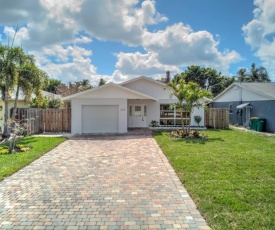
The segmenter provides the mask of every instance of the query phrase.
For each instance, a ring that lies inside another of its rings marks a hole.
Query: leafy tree
[[[190,66],[183,72],[174,76],[173,81],[174,83],[178,83],[182,79],[186,82],[194,82],[198,84],[202,89],[207,89],[211,91],[214,96],[218,95],[221,92],[231,84],[234,82],[234,78],[224,76],[219,73],[214,69],[210,68],[206,68],[198,66]]]
[[[49,102],[47,97],[45,96],[40,96],[39,94],[39,96],[32,98],[30,102],[30,108],[41,108],[45,109],[49,108]]]
[[[21,61],[18,70],[18,80],[16,88],[16,94],[13,111],[11,119],[14,120],[17,108],[18,99],[20,89],[23,93],[26,101],[29,101],[31,97],[32,93],[34,93],[37,95],[42,95],[42,87],[44,83],[48,78],[47,74],[43,71],[39,69],[36,67],[34,58],[32,55],[28,55],[24,54]]]
[[[45,81],[45,83],[43,87],[43,90],[49,92],[57,94],[56,93],[56,88],[60,86],[62,83],[61,81],[56,79],[51,78],[49,79],[47,80],[49,81]]]
[[[51,97],[49,98],[45,96],[39,97],[41,96],[33,98],[32,99],[30,103],[30,107],[33,108],[41,108],[46,109],[50,108],[59,109],[63,108],[63,101],[59,98]]]
[[[80,81],[81,91],[89,89],[93,88],[92,87],[90,84],[89,80],[87,79],[82,79],[84,80]]]
[[[212,93],[205,89],[201,89],[201,88],[197,83],[191,82],[191,81],[187,83],[182,79],[180,79],[178,83],[172,82],[170,82],[166,85],[170,86],[173,90],[172,95],[174,95],[178,100],[178,102],[173,106],[175,106],[180,109],[182,127],[185,136],[188,136],[190,132],[190,126],[192,117],[190,116],[190,120],[187,126],[185,128],[184,124],[183,113],[184,111],[189,112],[190,115],[196,107],[198,108],[203,105],[202,99],[206,97],[210,98],[211,96],[212,98]],[[187,112],[186,115],[187,117]]]
[[[237,76],[236,77],[238,82],[269,82],[271,81],[268,74],[266,69],[263,67],[262,66],[257,68],[256,67],[255,63],[252,63],[250,70],[248,73],[246,68],[242,68],[237,72]]]
[[[99,82],[99,83],[98,87],[99,86],[105,85],[106,82],[102,77]]]
[[[49,108],[60,109],[63,107],[63,103],[61,99],[59,98],[50,98],[49,101]]]
[[[67,96],[73,94],[89,89],[93,88],[92,87],[89,82],[89,80],[85,79],[81,81],[71,82],[67,83],[69,84],[60,83],[62,84],[57,87],[56,88],[56,93],[59,94],[63,96]]]

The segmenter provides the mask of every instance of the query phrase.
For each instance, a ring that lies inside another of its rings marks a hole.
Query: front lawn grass
[[[6,154],[0,155],[0,181],[4,179],[4,177],[8,176],[12,174],[20,169],[24,167],[45,153],[49,151],[67,139],[63,137],[36,137],[30,136],[24,138],[17,142],[17,144],[22,144],[26,146],[30,146],[31,148],[32,149],[25,151],[27,152],[23,152],[12,154]],[[0,147],[3,146],[2,144]]]
[[[201,133],[208,135],[209,139],[174,139],[166,136],[166,132],[154,132],[154,137],[174,168],[185,187],[193,198],[202,214],[206,219],[211,228],[216,229],[275,229],[275,136],[267,136],[260,134],[253,134],[237,130],[209,130]]]

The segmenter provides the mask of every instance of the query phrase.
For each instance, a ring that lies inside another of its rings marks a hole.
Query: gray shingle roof
[[[274,82],[272,83],[235,83],[235,84],[243,87],[247,89],[262,95],[275,99],[275,84]]]

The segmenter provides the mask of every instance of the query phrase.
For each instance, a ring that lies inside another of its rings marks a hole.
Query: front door
[[[132,104],[134,105],[129,105],[129,127],[147,127],[147,106],[142,104]]]

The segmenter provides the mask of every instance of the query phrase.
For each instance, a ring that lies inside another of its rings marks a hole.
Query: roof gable
[[[158,99],[161,100],[163,99],[166,100],[176,99],[172,94],[173,91],[172,88],[161,82],[154,80],[153,79],[141,76],[142,77],[139,77],[123,83],[121,83],[122,86],[131,89]]]
[[[255,94],[261,96],[259,97],[264,97],[269,100],[275,100],[275,83],[246,83],[237,82],[233,83],[218,95],[212,100],[215,101],[224,95],[229,91],[235,86],[237,86],[247,90]]]
[[[69,100],[77,98],[118,98],[137,99],[146,99],[157,100],[157,99],[148,95],[135,91],[119,85],[113,83],[109,83],[98,87],[83,91],[63,98],[63,100]]]
[[[140,76],[140,77],[135,78],[121,83],[120,85],[124,86],[130,83],[135,82],[140,80],[144,80],[157,84],[157,85],[166,86],[166,84],[160,81],[152,79],[153,78],[149,78],[144,76]]]

